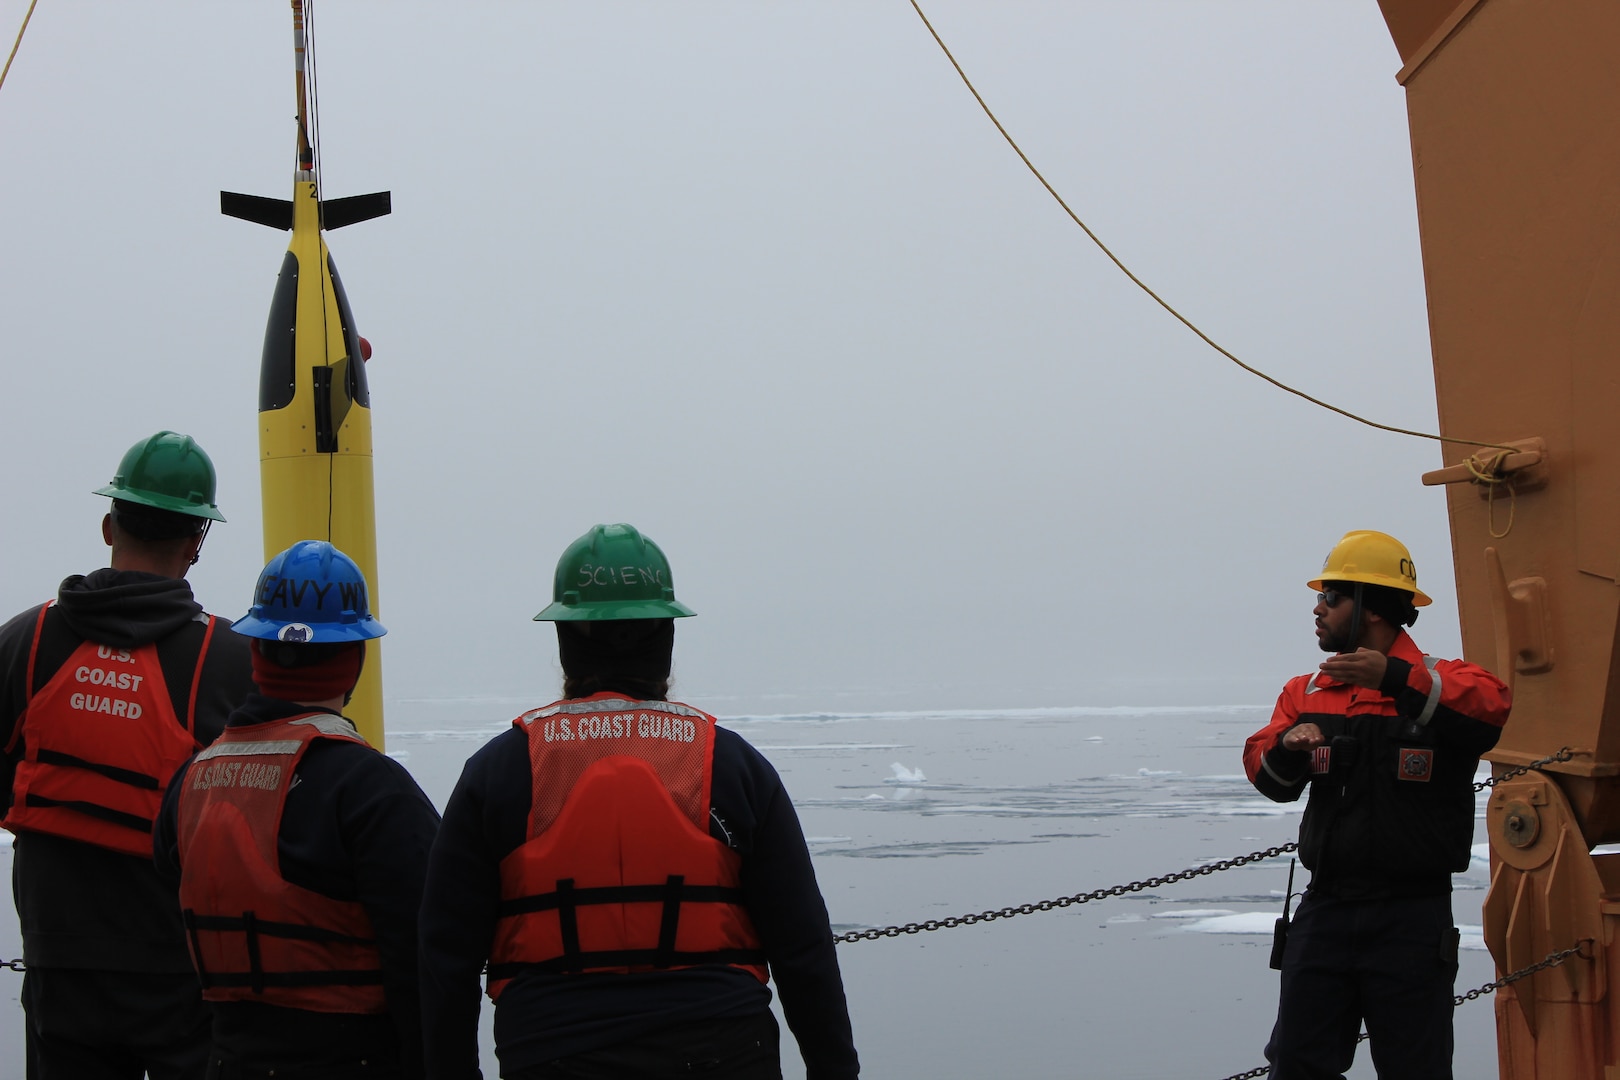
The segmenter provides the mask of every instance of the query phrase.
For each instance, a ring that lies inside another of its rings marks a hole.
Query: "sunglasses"
[[[1327,589],[1317,593],[1318,602],[1326,608],[1332,610],[1342,601],[1354,599],[1351,594],[1332,589]]]

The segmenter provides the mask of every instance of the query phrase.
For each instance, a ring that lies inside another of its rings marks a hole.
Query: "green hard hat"
[[[595,621],[691,617],[697,613],[675,599],[669,562],[659,547],[630,524],[597,525],[567,548],[557,564],[554,580],[553,602],[533,618],[537,621]]]
[[[162,431],[130,447],[124,455],[111,482],[93,493],[170,512],[220,521],[225,520],[215,504],[216,475],[212,460],[191,437],[168,431]]]

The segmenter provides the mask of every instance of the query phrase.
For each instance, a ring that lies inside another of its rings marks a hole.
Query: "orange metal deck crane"
[[[1595,846],[1620,840],[1620,369],[1620,6],[1612,0],[1379,0],[1403,65],[1398,77],[1407,94],[1441,433],[1513,445],[1518,453],[1446,443],[1443,469],[1425,475],[1424,484],[1446,484],[1465,652],[1514,685],[1514,712],[1491,759],[1500,772],[1570,747],[1574,757],[1498,784],[1487,806],[1493,879],[1484,910],[1485,939],[1501,972],[1515,971],[1575,942],[1590,942],[1586,955],[1503,988],[1495,1002],[1502,1077],[1620,1079],[1620,995],[1609,987],[1620,975],[1620,854],[1592,853]]]

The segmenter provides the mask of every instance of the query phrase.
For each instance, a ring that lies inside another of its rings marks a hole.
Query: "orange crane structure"
[[[1446,485],[1465,654],[1512,684],[1516,704],[1499,744],[1489,757],[1498,775],[1569,749],[1569,757],[1498,782],[1486,806],[1493,875],[1483,914],[1484,936],[1501,973],[1517,971],[1575,944],[1582,954],[1501,989],[1496,1000],[1500,1074],[1513,1080],[1620,1080],[1620,854],[1592,850],[1620,840],[1620,2],[1613,0],[1378,0],[1403,65],[1397,79],[1406,89],[1440,425],[1444,436],[1499,444],[1444,443],[1444,468],[1424,475],[1424,484]]]

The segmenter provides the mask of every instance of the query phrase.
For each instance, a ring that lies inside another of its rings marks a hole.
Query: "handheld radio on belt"
[[[1269,964],[1271,969],[1280,971],[1282,967],[1290,918],[1290,909],[1293,892],[1293,885],[1296,860],[1291,857],[1287,888],[1285,892],[1283,915],[1276,920],[1274,927],[1274,937]]]

